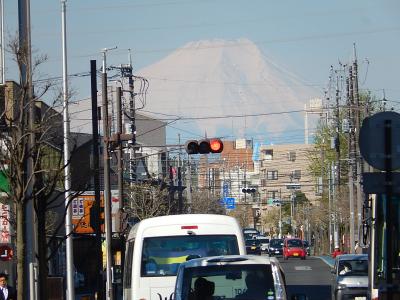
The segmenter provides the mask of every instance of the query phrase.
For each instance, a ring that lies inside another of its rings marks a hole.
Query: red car
[[[288,238],[284,240],[283,251],[283,256],[286,261],[289,257],[298,257],[302,259],[302,260],[306,259],[306,257],[307,253],[302,240],[301,239],[293,238]]]

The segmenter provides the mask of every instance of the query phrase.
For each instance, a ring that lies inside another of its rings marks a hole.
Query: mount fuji
[[[262,53],[256,44],[246,39],[240,39],[232,41],[217,39],[191,42],[178,49],[160,61],[138,71],[137,74],[146,78],[149,82],[145,112],[153,114],[158,118],[175,119],[182,118],[175,126],[186,130],[186,134],[216,136],[240,138],[241,137],[254,137],[259,140],[268,141],[279,140],[290,131],[292,136],[294,131],[302,137],[296,140],[303,141],[304,115],[304,105],[309,99],[318,96],[318,91],[309,87],[300,79],[274,62]]]

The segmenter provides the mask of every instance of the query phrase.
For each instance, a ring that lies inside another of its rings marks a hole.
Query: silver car
[[[332,281],[332,299],[339,300],[346,299],[365,300],[367,299],[368,281],[368,254],[344,254],[336,257],[334,266],[332,270],[333,277]]]
[[[206,257],[187,261],[179,266],[176,282],[175,293],[175,300],[205,299],[246,300],[263,300],[267,299],[286,300],[286,292],[284,275],[277,259],[263,256],[249,255],[236,255],[232,256],[226,256]]]

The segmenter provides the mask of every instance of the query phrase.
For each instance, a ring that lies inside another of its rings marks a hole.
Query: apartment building
[[[314,202],[317,198],[316,191],[316,186],[313,178],[308,170],[309,161],[308,156],[309,151],[313,149],[313,145],[299,144],[290,144],[286,145],[280,145],[262,146],[260,149],[260,180],[261,200],[262,204],[266,204],[270,203],[272,199],[290,200],[292,193],[296,191],[300,191],[304,193],[310,202]]]

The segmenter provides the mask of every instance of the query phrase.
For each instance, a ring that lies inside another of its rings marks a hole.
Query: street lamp
[[[278,237],[281,238],[282,238],[282,200],[280,199],[274,199],[273,202],[274,203],[279,206],[279,233]]]

